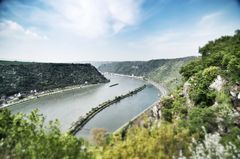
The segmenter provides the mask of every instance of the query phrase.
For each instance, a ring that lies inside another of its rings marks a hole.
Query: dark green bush
[[[37,111],[33,111],[30,115],[26,115],[21,113],[14,115],[7,109],[0,109],[0,158],[19,158],[30,159],[34,158],[39,159],[47,158],[51,159],[62,158],[67,158],[71,159],[78,158],[91,158],[91,154],[84,148],[86,144],[82,139],[79,139],[74,136],[67,134],[62,134],[59,129],[57,122],[51,122],[48,128],[44,128],[44,120],[43,116],[38,114]]]
[[[170,109],[163,109],[162,112],[162,116],[165,121],[172,122],[172,117],[173,119],[172,115],[173,116],[172,110]]]
[[[199,133],[203,131],[202,127],[203,128],[204,127],[208,133],[211,133],[216,131],[218,127],[217,128],[216,117],[217,117],[214,111],[210,108],[194,108],[190,111],[189,116],[188,124],[191,133]]]
[[[186,65],[182,67],[181,66],[180,73],[185,79],[186,80],[188,79],[196,73],[203,69],[201,59],[199,58],[197,59],[193,61],[192,61]]]
[[[202,107],[209,106],[213,105],[215,101],[216,95],[214,91],[209,89],[209,87],[210,85],[220,72],[220,69],[217,67],[213,66],[205,69],[202,71],[196,74],[195,75],[190,81],[191,85],[190,90],[190,98],[194,101],[195,105],[198,105]]]

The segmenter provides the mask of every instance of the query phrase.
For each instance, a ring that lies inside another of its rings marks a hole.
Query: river
[[[70,127],[71,123],[77,120],[80,116],[85,114],[93,108],[97,106],[101,103],[108,100],[112,99],[116,96],[121,95],[133,90],[142,85],[146,83],[141,80],[129,77],[113,75],[105,75],[111,82],[105,84],[101,84],[79,89],[72,90],[43,97],[36,99],[31,100],[24,103],[17,104],[9,107],[10,111],[11,109],[13,113],[21,112],[28,113],[37,108],[45,117],[47,122],[51,120],[58,119],[61,124],[60,126],[62,131],[66,131]],[[79,136],[85,137],[89,135],[92,128],[105,128],[107,131],[112,132],[120,127],[148,107],[157,100],[159,99],[159,90],[152,85],[148,85],[144,90],[133,96],[124,99],[119,102],[112,105],[99,113],[87,123],[81,131],[76,135]],[[111,85],[116,83],[120,84],[113,87],[108,87]]]

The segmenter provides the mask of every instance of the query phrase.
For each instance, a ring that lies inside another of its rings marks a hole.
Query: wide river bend
[[[79,89],[72,90],[43,97],[36,99],[31,100],[24,103],[17,104],[9,107],[14,113],[21,112],[28,113],[34,109],[38,108],[42,114],[43,114],[47,121],[58,119],[61,124],[61,131],[67,131],[70,126],[72,122],[76,121],[80,116],[85,114],[93,108],[97,106],[105,101],[110,100],[117,96],[124,94],[137,88],[146,83],[145,81],[134,78],[124,76],[112,75],[106,75],[106,77],[112,81],[105,84],[101,84]],[[104,128],[111,133],[130,120],[152,104],[158,99],[161,94],[157,88],[152,85],[148,84],[146,88],[142,91],[133,96],[124,99],[119,102],[114,104],[100,112],[89,121],[77,135],[77,136],[86,137],[89,135],[92,128]],[[108,87],[111,85],[119,82],[119,85],[112,87]]]

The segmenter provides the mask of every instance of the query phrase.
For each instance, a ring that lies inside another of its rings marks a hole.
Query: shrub
[[[181,66],[180,73],[185,79],[186,80],[187,80],[196,73],[200,71],[200,69],[201,71],[203,67],[202,66],[201,59],[199,58],[197,59],[193,61],[192,61],[186,65],[182,67]]]
[[[220,72],[220,69],[217,67],[213,66],[205,69],[203,71],[196,74],[193,79],[190,80],[191,85],[190,90],[190,98],[194,101],[196,105],[200,105],[201,107],[210,106],[214,104],[216,95],[214,91],[209,89],[209,87],[210,85]]]
[[[28,159],[34,158],[38,159],[47,158],[53,159],[58,158],[91,158],[91,154],[84,149],[86,143],[81,139],[79,139],[74,136],[67,134],[62,134],[59,129],[57,122],[50,122],[49,127],[45,128],[44,125],[44,120],[43,116],[39,114],[36,110],[31,113],[27,115],[20,113],[13,115],[9,110],[5,109],[0,109],[0,158],[23,158]]]
[[[174,99],[168,96],[166,97],[161,99],[161,102],[160,102],[163,108],[170,109],[173,107],[173,103]]]
[[[209,108],[196,108],[196,107],[192,109],[189,114],[188,126],[190,130],[191,133],[200,133],[200,135],[203,135],[202,128],[203,127],[205,127],[206,131],[209,133],[215,132],[218,128],[218,126],[216,122],[216,117],[217,117],[213,109]]]
[[[109,145],[104,146],[103,150],[101,150],[102,158],[106,159],[110,159],[114,158],[118,159],[123,158],[139,158],[137,159],[144,158],[152,159],[159,158],[170,159],[174,157],[178,158],[181,151],[184,156],[190,156],[188,147],[191,140],[187,129],[183,129],[178,128],[178,124],[170,124],[162,122],[159,128],[155,127],[152,129],[141,128],[137,127],[133,127],[129,129],[126,139],[122,141],[117,138],[114,138],[112,143],[108,144]]]
[[[161,114],[164,120],[170,122],[172,122],[173,116],[172,110],[170,109],[162,109],[162,113]]]

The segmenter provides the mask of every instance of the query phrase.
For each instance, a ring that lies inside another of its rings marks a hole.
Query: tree
[[[204,127],[206,129],[207,133],[211,133],[216,131],[218,127],[217,128],[216,118],[216,114],[215,114],[213,109],[209,108],[193,108],[189,114],[189,122],[188,120],[189,128],[191,133],[200,133],[202,135],[203,135],[203,133],[202,129]]]
[[[67,158],[71,159],[78,158],[91,158],[92,155],[84,148],[86,144],[83,140],[69,134],[61,133],[59,129],[58,122],[50,122],[50,125],[47,127],[44,126],[44,120],[43,116],[39,114],[36,110],[27,115],[20,113],[13,115],[9,110],[5,109],[0,109],[0,158],[21,158],[28,159],[34,158],[38,159],[47,158],[53,159],[60,158]]]
[[[202,68],[202,63],[200,58],[197,59],[193,61],[192,61],[186,65],[182,67],[181,66],[180,72],[185,79],[186,80],[188,79],[196,73],[200,71],[201,69],[202,71],[203,66]]]
[[[190,81],[191,85],[190,90],[190,97],[194,102],[197,105],[201,105],[202,107],[214,105],[216,95],[214,91],[209,89],[209,87],[210,85],[220,72],[220,68],[214,66],[210,66],[212,67],[207,68],[202,71],[198,72]]]

